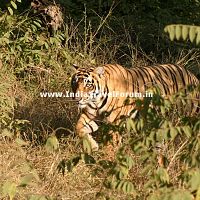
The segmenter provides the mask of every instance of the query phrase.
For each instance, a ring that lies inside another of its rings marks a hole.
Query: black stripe
[[[166,76],[172,80],[173,84],[172,86],[167,84],[166,82],[167,87],[168,86],[168,92],[167,94],[173,93],[177,91],[178,91],[179,87],[178,86],[178,82],[177,77],[178,79],[178,73],[179,75],[178,71],[173,69],[173,66],[175,65],[160,65],[160,69],[162,69],[166,74]],[[173,91],[170,91],[169,89],[172,88],[173,88]],[[167,76],[171,75],[170,76],[170,77]]]
[[[177,69],[178,73],[179,72],[183,85],[186,86],[185,78],[187,78],[185,77],[184,76],[183,70],[186,72],[187,77],[188,77],[189,76],[188,71],[179,67],[180,66],[174,65]]]
[[[103,101],[100,107],[99,108],[99,109],[103,108],[106,104],[108,100],[108,95],[109,91],[107,85],[106,87],[106,94],[107,94],[105,99]]]
[[[92,106],[92,105],[88,103],[87,106],[88,104],[89,108],[94,109],[92,110],[96,110],[98,109]]]
[[[100,107],[99,108],[99,109],[103,108],[106,104],[108,99],[108,95],[106,95],[106,97],[103,101]]]
[[[159,66],[156,67],[158,68],[152,68],[154,67],[148,69],[151,70],[154,75],[155,76],[154,81],[156,84],[156,85],[160,84],[159,88],[160,89],[161,89],[161,92],[163,87],[165,93],[166,94],[170,93],[169,92],[169,87],[166,86],[170,86],[163,80],[162,75],[158,69]],[[160,88],[160,86],[162,86],[162,88]],[[160,73],[160,77],[159,75]]]
[[[135,78],[137,78],[135,83],[137,83],[133,85],[136,86],[136,91],[139,92],[140,90],[139,91],[140,84],[139,86],[138,77],[139,79],[141,75],[138,74],[138,69],[133,69],[133,70],[135,73],[137,77]],[[133,87],[133,92],[135,92],[135,87]]]

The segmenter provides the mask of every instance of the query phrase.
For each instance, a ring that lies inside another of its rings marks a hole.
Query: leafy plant
[[[7,6],[8,12],[9,10],[10,15],[13,15],[14,11],[13,13],[13,9],[17,10],[17,2],[21,3],[21,0],[11,0],[10,3],[11,4]]]
[[[93,166],[94,170],[93,176],[104,173],[106,178],[102,181],[102,186],[107,189],[126,193],[133,197],[138,197],[146,199],[172,199],[176,200],[181,199],[193,199],[199,195],[199,161],[200,144],[199,142],[200,126],[199,116],[191,118],[180,111],[178,113],[175,102],[179,102],[184,97],[182,93],[173,96],[169,99],[165,99],[161,97],[158,90],[154,90],[153,98],[149,99],[139,100],[136,103],[139,116],[134,119],[126,118],[121,122],[120,127],[127,127],[118,129],[122,131],[121,133],[124,138],[123,144],[119,149],[112,160],[107,159],[103,160],[96,158],[94,153],[90,155],[83,153],[75,156],[68,160],[63,160],[59,165],[59,169],[64,174],[66,169],[70,174],[82,159],[87,166]],[[142,167],[141,174],[145,179],[144,188],[142,194],[139,188],[132,181],[129,175],[136,165],[133,155],[139,159],[138,161]],[[107,196],[101,189],[96,195],[99,196]],[[176,163],[179,163],[180,168],[176,168]],[[174,173],[177,173],[176,177],[172,177]],[[102,131],[111,131],[106,128]],[[87,147],[85,150],[90,153]],[[86,141],[83,145],[87,146]],[[90,162],[85,158],[89,158]],[[187,102],[187,95],[185,100]],[[107,124],[101,126],[108,126]],[[111,125],[111,127],[116,128]]]
[[[169,34],[170,39],[172,42],[175,38],[177,40],[181,40],[181,39],[185,41],[188,39],[191,41],[189,42],[195,42],[197,46],[200,42],[200,27],[198,26],[186,25],[176,24],[172,24],[174,25],[169,25],[165,27],[164,31]]]
[[[14,199],[16,196],[20,191],[20,190],[33,184],[33,182],[35,182],[39,183],[40,179],[38,174],[36,170],[26,161],[22,161],[24,162],[20,165],[22,166],[18,166],[20,169],[25,175],[21,176],[20,179],[19,184],[17,183],[13,180],[7,180],[2,183],[1,182],[0,191],[1,197],[6,197],[8,196],[10,200]]]
[[[9,125],[11,122],[14,114],[13,112],[16,105],[16,101],[12,94],[13,90],[12,88],[14,83],[15,83],[15,77],[10,75],[5,69],[3,69],[1,70],[0,79],[0,129],[2,132],[2,129]]]

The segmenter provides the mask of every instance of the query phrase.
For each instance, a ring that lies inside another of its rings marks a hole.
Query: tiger
[[[99,149],[99,143],[92,137],[92,133],[98,130],[99,127],[97,122],[104,111],[105,113],[104,120],[109,123],[117,123],[121,116],[127,116],[131,115],[131,111],[136,107],[135,103],[129,104],[124,103],[128,96],[116,96],[108,95],[111,91],[116,91],[120,93],[129,92],[145,93],[148,88],[152,86],[157,85],[164,96],[172,95],[189,85],[197,86],[199,85],[199,81],[194,74],[182,67],[174,64],[163,64],[151,66],[140,67],[136,67],[129,69],[117,64],[104,64],[106,65],[94,67],[94,66],[81,67],[74,65],[76,71],[71,79],[71,87],[74,94],[80,94],[73,97],[78,103],[79,107],[82,111],[75,128],[76,133],[82,138],[87,136],[93,152]],[[195,104],[195,113],[200,111],[199,95]]]

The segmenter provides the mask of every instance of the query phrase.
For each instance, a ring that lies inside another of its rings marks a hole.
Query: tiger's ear
[[[77,69],[80,67],[76,64],[71,65],[77,70]]]
[[[103,75],[105,71],[104,67],[98,67],[94,69],[94,73],[98,74],[99,75]]]

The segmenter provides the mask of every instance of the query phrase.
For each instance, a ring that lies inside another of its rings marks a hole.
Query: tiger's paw
[[[97,142],[94,140],[92,136],[88,134],[87,137],[88,140],[91,146],[92,153],[93,152],[98,151],[99,150],[99,146]]]

